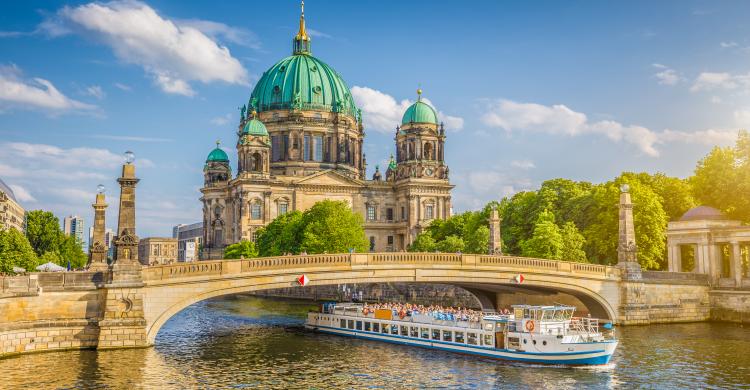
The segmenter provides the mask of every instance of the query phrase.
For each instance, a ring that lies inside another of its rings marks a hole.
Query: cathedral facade
[[[257,231],[280,215],[295,210],[302,211],[325,199],[345,201],[364,218],[364,228],[372,251],[404,251],[417,234],[433,220],[449,218],[451,211],[451,185],[448,179],[449,170],[444,160],[445,131],[433,107],[421,100],[421,90],[418,100],[406,110],[395,134],[395,153],[383,174],[378,167],[370,180],[366,178],[366,159],[363,152],[364,130],[361,111],[357,108],[347,85],[335,70],[311,54],[309,37],[306,32],[303,9],[298,33],[293,40],[293,55],[279,61],[264,73],[254,88],[248,104],[242,108],[236,143],[238,158],[234,174],[227,153],[218,146],[208,155],[204,169],[204,185],[202,193],[204,237],[203,259],[222,258],[225,246],[244,240],[255,240]]]

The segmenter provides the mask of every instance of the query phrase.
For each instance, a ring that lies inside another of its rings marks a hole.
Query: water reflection
[[[620,328],[621,345],[610,366],[591,369],[520,365],[430,350],[309,333],[302,330],[301,325],[310,303],[237,296],[207,301],[191,306],[166,323],[157,338],[157,347],[146,349],[102,351],[75,351],[21,356],[0,361],[0,387],[23,388],[139,388],[150,389],[217,388],[418,388],[595,388],[642,387],[655,388],[678,387],[698,388],[747,386],[750,380],[750,330],[735,325],[719,324],[693,324]]]

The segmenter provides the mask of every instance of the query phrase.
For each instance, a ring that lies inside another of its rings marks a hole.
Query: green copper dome
[[[228,156],[225,151],[223,151],[218,145],[218,141],[217,143],[217,147],[211,151],[207,157],[206,162],[229,162],[229,160]]]
[[[243,134],[258,136],[268,136],[269,134],[264,124],[260,120],[253,118],[247,122],[242,131],[242,135]]]
[[[415,123],[425,123],[438,124],[437,114],[431,106],[419,100],[411,105],[405,112],[402,118],[402,124]]]
[[[357,110],[349,89],[339,74],[329,66],[306,52],[302,52],[283,59],[275,64],[263,74],[252,92],[251,99],[255,99],[255,108],[260,112],[277,109],[289,109],[318,110],[343,113],[356,116]]]

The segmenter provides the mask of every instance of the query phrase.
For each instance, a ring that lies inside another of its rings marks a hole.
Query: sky
[[[309,0],[304,7],[314,55],[339,71],[364,115],[369,178],[377,164],[383,165],[394,150],[393,136],[404,110],[415,100],[417,87],[438,112],[447,129],[446,160],[452,171],[454,213],[479,208],[489,201],[536,188],[545,180],[559,177],[596,182],[608,181],[624,171],[661,172],[678,177],[690,176],[697,161],[717,145],[732,145],[738,131],[750,124],[750,2],[642,1],[616,2],[504,1],[368,1],[342,2]],[[137,231],[140,236],[170,236],[172,225],[201,221],[200,191],[204,160],[218,139],[236,165],[235,145],[240,106],[247,102],[257,79],[277,61],[291,54],[291,40],[298,26],[299,3],[294,1],[148,1],[78,2],[2,2],[0,14],[0,178],[8,184],[25,210],[48,209],[60,217],[77,213],[90,225],[96,184],[105,184],[108,196],[108,227],[116,226],[119,171],[126,149],[137,154]]]

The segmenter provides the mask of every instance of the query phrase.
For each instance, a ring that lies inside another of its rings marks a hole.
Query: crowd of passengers
[[[417,315],[426,315],[438,320],[463,321],[477,322],[482,320],[482,312],[480,311],[459,307],[458,308],[435,305],[426,306],[407,303],[365,303],[362,312],[365,316],[377,310],[391,310],[394,317],[397,316],[402,319],[408,316]],[[505,309],[506,314],[509,312]]]

